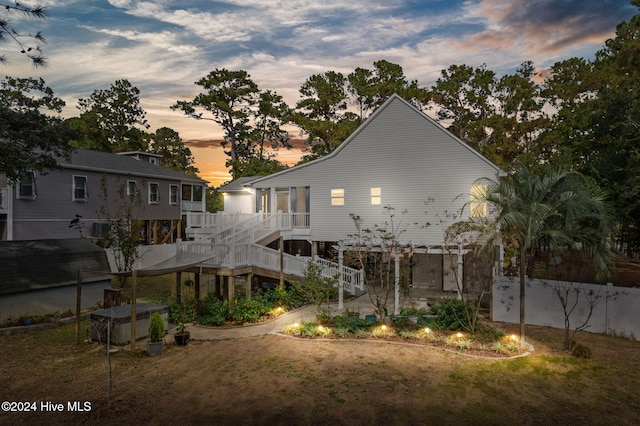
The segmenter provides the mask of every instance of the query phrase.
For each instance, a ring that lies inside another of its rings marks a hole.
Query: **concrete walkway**
[[[298,322],[309,322],[314,321],[317,315],[317,307],[314,305],[310,305],[286,313],[274,319],[264,323],[251,325],[228,327],[210,327],[191,324],[187,325],[187,330],[189,330],[193,340],[220,340],[259,336],[275,332],[280,332],[289,325]],[[368,314],[373,314],[374,308],[367,293],[359,297],[344,302],[344,309],[340,310],[337,303],[328,305],[332,310],[333,315],[339,315],[346,310],[355,311],[360,313],[361,318]],[[426,302],[414,299],[408,299],[400,298],[400,306],[412,304],[418,307],[426,306]],[[390,304],[388,304],[390,312],[393,312],[393,299]]]

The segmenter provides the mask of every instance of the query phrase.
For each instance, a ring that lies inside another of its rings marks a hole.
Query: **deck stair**
[[[257,267],[271,271],[281,271],[281,254],[279,250],[272,249],[263,245],[280,237],[281,233],[293,229],[293,224],[301,221],[292,214],[281,213],[273,214],[260,213],[253,215],[239,215],[235,218],[228,215],[218,218],[208,218],[188,216],[187,229],[195,239],[191,241],[183,241],[180,246],[180,252],[196,255],[213,254],[212,258],[202,263],[202,267],[235,269],[247,267]],[[302,278],[308,262],[312,260],[322,265],[322,274],[326,277],[340,277],[344,290],[357,296],[364,292],[364,281],[361,271],[317,257],[307,257],[282,253],[282,273],[288,275]]]

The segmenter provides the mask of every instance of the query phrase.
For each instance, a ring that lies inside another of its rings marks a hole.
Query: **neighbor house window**
[[[193,188],[193,201],[202,201],[203,199],[203,186],[198,185],[194,185]]]
[[[179,203],[178,194],[178,185],[170,185],[169,190],[170,190],[169,199],[169,203],[172,205],[176,205]]]
[[[470,218],[487,218],[487,207],[485,199],[487,187],[484,185],[472,185],[470,193]]]
[[[133,180],[129,180],[128,182],[127,180],[127,195],[131,196],[134,195],[138,195],[139,193],[137,181]]]
[[[379,188],[371,188],[370,191],[371,201],[371,205],[380,205],[381,203],[381,188],[377,187]]]
[[[31,199],[35,199],[36,195],[35,176],[33,172],[26,172],[20,176],[19,181],[19,190],[18,194],[19,198]]]
[[[73,201],[88,201],[87,176],[79,176],[73,175],[73,192],[72,197]]]
[[[331,205],[334,206],[343,206],[345,201],[344,194],[344,188],[333,188],[335,189],[331,189]]]
[[[151,204],[158,204],[160,200],[159,195],[159,184],[157,183],[149,183],[149,192],[148,197],[150,205]]]
[[[192,185],[184,184],[182,186],[182,195],[181,199],[185,201],[192,201]]]

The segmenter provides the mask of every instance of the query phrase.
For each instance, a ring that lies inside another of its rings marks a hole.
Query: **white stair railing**
[[[239,215],[198,214],[187,215],[188,227],[217,228],[215,232],[201,240],[182,242],[181,251],[194,254],[206,254],[215,253],[216,255],[202,264],[213,267],[234,268],[249,266],[255,266],[274,271],[280,271],[280,251],[254,243],[271,234],[296,227],[309,227],[309,213],[278,213],[274,214],[264,213]],[[284,253],[282,269],[285,274],[302,278],[308,263],[313,260],[322,266],[322,276],[331,278],[342,275],[343,289],[354,295],[359,291],[364,291],[364,282],[361,271],[317,257],[313,259]]]

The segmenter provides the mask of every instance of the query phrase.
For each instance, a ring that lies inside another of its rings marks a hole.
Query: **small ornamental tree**
[[[313,261],[309,261],[306,266],[303,272],[304,279],[300,281],[296,282],[296,290],[304,300],[312,301],[316,306],[319,314],[321,314],[321,305],[328,303],[337,296],[337,287],[338,277],[325,277],[322,273],[322,266],[318,263]]]
[[[356,230],[355,234],[350,235],[350,240],[343,243],[351,249],[347,252],[355,261],[360,269],[364,271],[365,284],[367,288],[367,292],[378,316],[382,318],[388,314],[387,307],[389,297],[395,288],[395,260],[408,246],[401,243],[400,238],[405,231],[395,219],[395,209],[390,206],[384,206],[384,212],[387,217],[381,224],[376,224],[371,228],[363,227],[362,218],[352,213],[350,215],[353,220]]]
[[[100,194],[101,202],[99,215],[108,223],[108,230],[107,235],[104,240],[104,247],[113,249],[114,259],[119,272],[131,271],[134,263],[138,256],[138,247],[139,243],[140,227],[134,219],[133,213],[135,208],[141,205],[140,194],[136,191],[127,195],[127,189],[125,184],[119,184],[117,191],[118,196],[114,199],[110,196],[108,188],[106,175],[101,178],[101,192]],[[123,285],[126,278],[121,276],[121,285]]]

